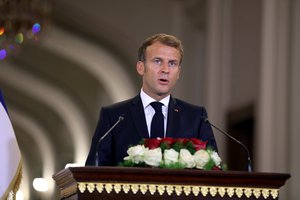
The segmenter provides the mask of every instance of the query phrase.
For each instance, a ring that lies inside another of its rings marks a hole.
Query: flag
[[[1,163],[0,178],[0,200],[9,199],[15,199],[15,195],[17,191],[20,184],[22,173],[22,167],[21,154],[19,148],[13,128],[9,118],[8,112],[4,100],[1,90],[0,91],[0,159]]]

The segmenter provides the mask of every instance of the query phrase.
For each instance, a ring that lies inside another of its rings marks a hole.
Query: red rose
[[[166,137],[161,139],[161,143],[167,143],[170,147],[173,143],[174,145],[175,140],[172,138]]]
[[[154,149],[159,147],[161,142],[161,139],[151,138],[147,139],[145,139],[144,146],[149,148],[150,149]]]
[[[189,140],[190,139],[184,138],[177,138],[175,142],[182,143],[182,144],[186,144]]]
[[[206,148],[207,141],[203,142],[202,140],[195,138],[191,138],[190,140],[192,143],[196,151],[203,149],[207,149]]]
[[[172,138],[166,137],[167,138],[162,138],[161,140],[160,147],[163,149],[170,149],[174,143],[176,141]]]

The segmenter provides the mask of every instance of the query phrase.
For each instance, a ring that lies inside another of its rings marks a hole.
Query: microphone
[[[124,118],[124,114],[122,115],[120,115],[118,119],[114,125],[98,140],[96,146],[95,162],[95,166],[99,166],[99,156],[98,149],[101,142],[110,132],[111,134],[111,132],[120,122],[124,120],[125,116]]]
[[[252,172],[252,164],[249,150],[248,149],[243,143],[232,136],[225,131],[219,128],[213,124],[207,119],[209,118],[203,117],[203,120],[204,122],[209,124],[220,132],[224,135],[228,137],[229,138],[243,147],[247,154],[247,162],[248,160],[247,166],[248,172]]]

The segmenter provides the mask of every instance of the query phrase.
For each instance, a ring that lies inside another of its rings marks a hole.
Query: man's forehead
[[[147,47],[146,52],[145,51],[146,57],[152,56],[150,57],[155,57],[163,59],[164,58],[170,58],[174,60],[175,58],[176,60],[180,59],[180,51],[174,47],[162,44],[163,43],[157,42]]]

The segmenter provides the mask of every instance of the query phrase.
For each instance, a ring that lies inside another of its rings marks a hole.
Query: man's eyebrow
[[[156,60],[156,59],[160,60],[164,60],[168,62],[178,62],[179,64],[179,60],[175,58],[174,59],[170,59],[169,61],[169,59],[165,59],[161,57],[157,56],[155,57],[154,57],[150,60]]]
[[[160,57],[154,57],[150,60],[158,60],[162,61],[164,59]]]
[[[173,59],[169,60],[169,62],[179,62],[179,60],[177,59]]]

